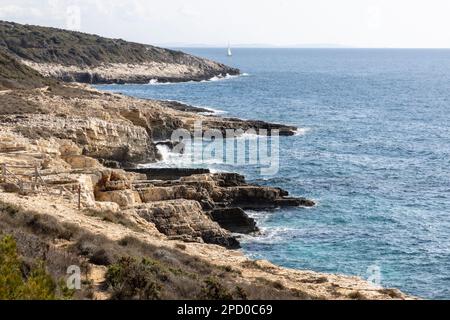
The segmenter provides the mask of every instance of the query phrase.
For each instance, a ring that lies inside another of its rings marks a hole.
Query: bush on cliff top
[[[177,63],[192,65],[205,64],[204,60],[179,51],[166,49],[125,41],[121,39],[110,39],[91,34],[54,28],[20,24],[12,22],[0,21],[0,47],[21,58],[43,63],[56,63],[66,65],[93,66],[103,63],[131,63],[154,62]]]

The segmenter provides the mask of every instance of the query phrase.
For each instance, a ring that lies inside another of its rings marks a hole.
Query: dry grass
[[[185,253],[185,245],[172,248],[148,244],[134,237],[126,237],[118,241],[113,241],[101,235],[89,233],[72,224],[60,224],[54,217],[23,211],[16,206],[0,204],[0,231],[12,231],[17,238],[21,252],[30,262],[42,257],[48,261],[50,273],[57,278],[64,275],[68,265],[83,265],[86,273],[88,264],[108,266],[109,276],[105,290],[111,293],[113,298],[122,299],[190,299],[194,298],[203,299],[303,299],[308,297],[285,287],[280,283],[259,279],[249,282],[243,279],[239,270],[230,265],[221,267],[214,265]],[[87,283],[82,293],[76,293],[87,298],[92,295],[92,289]],[[65,241],[67,245],[62,248],[54,246],[55,242]],[[139,288],[136,292],[132,287]]]
[[[137,232],[142,232],[142,230],[140,226],[130,219],[122,211],[116,212],[105,210],[86,209],[83,211],[85,215],[97,217],[105,221],[113,223],[122,225],[128,228]]]

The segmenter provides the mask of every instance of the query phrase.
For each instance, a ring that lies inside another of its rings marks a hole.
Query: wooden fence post
[[[32,187],[34,192],[35,191],[36,191],[38,183],[39,172],[38,171],[38,166],[39,165],[35,164],[34,171],[34,181]]]
[[[2,181],[5,182],[6,182],[7,168],[6,163],[4,163],[1,165],[2,171]]]
[[[78,185],[78,210],[81,210],[81,187],[82,186]]]

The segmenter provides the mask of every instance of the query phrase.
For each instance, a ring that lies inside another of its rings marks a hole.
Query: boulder
[[[209,169],[185,168],[128,168],[127,171],[138,173],[145,174],[149,180],[177,180],[183,177],[202,174],[206,174],[210,172]]]
[[[282,207],[293,206],[312,207],[315,206],[315,202],[311,200],[302,197],[298,198],[286,197],[287,198],[276,199],[274,203],[275,207],[276,206]]]
[[[118,213],[121,210],[119,205],[117,203],[111,202],[96,202],[95,205],[95,209],[99,211],[106,212]]]
[[[59,145],[59,151],[61,155],[62,156],[82,155],[82,149],[72,141],[70,140],[62,140]]]
[[[106,181],[104,185],[104,189],[105,191],[109,191],[122,190],[131,189],[131,182],[127,180],[119,180],[115,181]]]
[[[91,175],[81,174],[83,175],[78,176],[77,180],[79,184],[80,190],[81,202],[84,207],[88,207],[90,208],[95,206],[94,184],[95,176]]]
[[[98,160],[97,160],[93,158],[81,155],[67,155],[62,157],[64,161],[68,163],[73,169],[79,169],[96,168],[100,168],[102,167]]]
[[[136,205],[142,203],[138,193],[129,189],[126,190],[106,191],[97,191],[95,195],[96,201],[107,202],[113,202],[117,204],[122,208],[132,207]]]
[[[248,234],[259,231],[256,225],[256,222],[245,213],[245,211],[240,208],[219,208],[211,211],[210,214],[211,218],[218,223],[221,227],[234,233]]]
[[[138,206],[132,209],[139,215],[146,220],[155,224],[156,228],[162,233],[170,237],[182,237],[191,241],[197,241],[196,239],[200,238],[207,243],[217,244],[225,247],[234,249],[239,247],[239,241],[227,231],[221,228],[220,225],[213,221],[207,214],[203,212],[201,205],[196,201],[179,199],[179,200],[162,201],[146,203]]]
[[[4,192],[14,193],[18,193],[20,190],[19,186],[13,183],[2,183],[1,182],[0,187]]]

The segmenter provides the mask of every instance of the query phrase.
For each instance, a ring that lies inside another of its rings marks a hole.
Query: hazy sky
[[[301,44],[334,44],[358,47],[450,47],[450,0],[235,0],[129,0],[0,0],[0,19],[24,23],[75,29],[86,32],[152,44],[167,44],[182,43],[216,45],[225,45],[229,41],[233,44],[269,44],[285,46]]]

